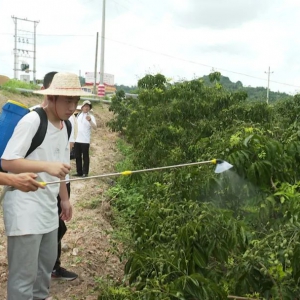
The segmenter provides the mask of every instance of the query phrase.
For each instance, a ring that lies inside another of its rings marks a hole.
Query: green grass
[[[1,88],[5,90],[13,90],[17,88],[20,88],[34,90],[39,90],[40,88],[41,87],[35,84],[31,84],[21,81],[14,79],[12,79],[2,85]]]
[[[101,200],[99,196],[96,196],[92,197],[88,200],[82,201],[77,205],[79,206],[86,209],[96,209],[102,202],[102,198]]]

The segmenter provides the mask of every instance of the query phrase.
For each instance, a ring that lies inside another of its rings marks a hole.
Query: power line
[[[131,12],[137,16],[137,17],[141,17],[141,15],[134,10],[128,7],[123,4],[122,4],[115,0],[110,0],[114,2],[116,6],[119,6],[124,8],[128,11],[126,12]],[[155,23],[156,24],[155,20],[161,21],[161,18],[158,18],[156,12],[155,14],[151,16],[151,19],[147,18],[151,23]],[[189,28],[181,25],[175,24],[174,24],[170,27],[172,27],[176,30],[177,29],[174,27],[180,28],[187,29]],[[144,2],[140,0],[138,4],[142,4],[143,7],[144,5],[146,12],[148,8],[148,7],[145,2]],[[126,1],[134,7],[136,7],[136,5],[127,0]]]
[[[121,4],[118,2],[114,0],[110,0],[112,1],[116,4],[123,7],[124,8],[129,9],[130,11],[130,9],[122,4]]]
[[[215,67],[207,65],[197,62],[191,61],[173,56],[163,53],[158,52],[151,50],[146,49],[141,47],[132,45],[114,40],[110,39],[113,41],[132,47],[142,50],[154,53],[165,56],[171,58],[195,64],[214,69]],[[243,76],[247,76],[247,77],[256,79],[266,81],[266,79],[238,72],[234,71],[227,70],[222,68],[216,68],[218,69],[226,72]],[[270,81],[269,75],[268,77],[268,81],[267,98],[267,102],[268,104],[269,94],[269,82],[271,82],[279,84],[293,87],[300,88],[300,86],[293,85],[291,84],[274,81]],[[110,0],[112,1],[116,4],[123,7],[136,14],[132,9],[121,4],[115,0]],[[184,29],[188,28],[181,25],[175,25],[176,27],[180,27]],[[143,3],[145,6],[145,2],[141,0],[139,0],[139,3]],[[132,4],[129,0],[125,0],[130,4]],[[159,18],[155,17],[153,18],[159,20],[157,19]],[[174,25],[171,26],[174,27]]]
[[[87,35],[71,34],[35,34],[38,36],[54,36],[61,37],[59,36],[64,37],[68,36],[81,37],[94,37],[94,35]],[[13,35],[13,33],[0,33],[0,35]],[[31,35],[29,34],[21,34],[25,36],[27,35]]]
[[[134,45],[124,42],[109,38],[105,37],[105,40],[108,40],[134,48],[144,51],[156,54],[167,57],[173,59],[185,62],[192,64],[198,65],[212,69],[217,69],[225,72],[243,76],[247,77],[264,81],[266,81],[266,79],[264,78],[251,75],[240,72],[230,70],[209,65],[199,62],[186,59],[178,57],[165,53],[148,49],[138,46]],[[89,35],[67,34],[37,34],[37,36],[43,36],[70,37],[94,37],[94,35]],[[280,82],[272,80],[270,80],[270,82],[282,85],[298,88],[300,88],[300,86],[297,86],[292,84]],[[6,34],[13,35],[10,33],[0,33],[0,35],[2,34]]]
[[[225,72],[244,76],[255,79],[266,81],[266,79],[264,78],[258,77],[235,71],[228,70],[223,68],[216,67],[198,62],[178,57],[164,53],[152,50],[147,49],[145,48],[119,41],[109,38],[105,38],[107,39],[114,42],[118,43],[135,48],[145,51],[160,55],[174,59],[193,64],[199,65],[210,68],[211,69],[217,69]],[[293,84],[284,83],[276,81],[271,81],[270,79],[270,82],[293,87],[300,88],[300,86],[292,85]]]

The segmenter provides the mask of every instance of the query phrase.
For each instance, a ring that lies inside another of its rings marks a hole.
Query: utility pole
[[[267,91],[267,100],[266,101],[268,105],[269,102],[269,89],[270,75],[271,73],[275,73],[274,72],[270,72],[270,67],[269,67],[267,72],[264,73],[268,74],[268,78]]]
[[[102,17],[102,24],[101,41],[101,51],[100,68],[100,84],[103,85],[104,83],[104,60],[105,42],[105,4],[106,0],[103,0]]]
[[[17,67],[18,63],[17,48],[17,18],[12,17],[15,24],[15,28],[14,43],[14,79],[18,79],[18,74]]]
[[[96,46],[95,61],[94,75],[94,79],[93,92],[96,96],[97,92],[96,89],[97,75],[97,66],[98,60],[97,62],[98,58],[97,59],[98,55],[98,35],[99,35],[97,31],[96,40]]]
[[[18,71],[32,72],[28,69],[19,69],[18,66],[18,58],[21,57],[29,58],[33,58],[33,68],[32,73],[33,71],[33,83],[36,84],[36,27],[39,22],[39,21],[28,20],[27,18],[18,18],[14,16],[12,16],[12,18],[15,24],[15,32],[14,39],[15,37],[14,46],[14,78],[18,80]],[[32,32],[33,31],[18,30],[17,25],[17,21],[19,20],[29,22],[33,22],[34,24],[34,31]],[[18,47],[17,43],[21,43],[29,45],[33,45],[33,50],[31,50],[25,47],[26,48],[18,48]],[[23,32],[27,32],[24,34],[25,33],[18,34],[18,31]],[[33,37],[30,37],[30,34],[33,34]],[[28,34],[29,32],[29,36],[28,38]],[[32,52],[33,57],[31,55]]]
[[[38,25],[39,21],[33,21],[34,23],[34,43],[33,60],[33,84],[36,84],[36,31],[37,23]]]

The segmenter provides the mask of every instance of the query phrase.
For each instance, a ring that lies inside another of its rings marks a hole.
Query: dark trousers
[[[90,164],[89,152],[90,144],[86,143],[79,143],[75,142],[74,147],[74,151],[76,162],[76,170],[78,175],[82,175],[84,174],[88,175],[89,171],[89,162]],[[82,165],[82,161],[83,159],[83,163]]]
[[[55,270],[59,268],[61,264],[60,258],[61,256],[61,241],[63,237],[67,230],[67,228],[65,222],[59,218],[58,238],[58,247],[56,263],[55,264],[53,270]],[[62,212],[60,204],[61,199],[59,195],[58,195],[57,199],[58,209],[58,214],[60,215],[61,211]],[[69,198],[70,198],[70,183],[68,183],[66,184]]]

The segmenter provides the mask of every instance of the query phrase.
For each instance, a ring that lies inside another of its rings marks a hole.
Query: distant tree
[[[220,81],[221,75],[221,73],[219,72],[213,72],[209,74],[208,77],[210,81],[211,82]]]
[[[150,89],[157,88],[164,89],[167,82],[166,77],[161,74],[159,74],[153,75],[149,74],[147,75],[138,81],[138,87],[144,89]]]
[[[241,81],[237,81],[236,84],[235,84],[237,88],[243,88],[243,85]]]
[[[134,94],[138,93],[138,90],[137,86],[128,86],[121,84],[122,85],[115,84],[115,86],[117,91],[121,91],[121,90],[125,92],[126,93],[132,93]]]

